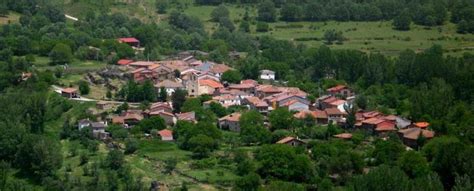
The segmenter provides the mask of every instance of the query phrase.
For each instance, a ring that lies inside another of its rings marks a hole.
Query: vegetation
[[[474,180],[473,145],[474,56],[472,50],[474,5],[469,1],[407,1],[391,0],[369,1],[350,0],[344,1],[225,1],[218,0],[172,1],[162,0],[131,3],[112,1],[38,1],[8,0],[0,4],[0,19],[18,16],[17,21],[1,22],[0,39],[0,190],[148,190],[156,181],[163,182],[172,189],[202,190],[206,188],[248,190],[470,190]],[[168,97],[163,87],[159,94],[151,81],[140,82],[126,81],[122,87],[107,89],[106,98],[124,102],[116,108],[97,114],[88,110],[96,103],[68,100],[53,92],[51,86],[78,86],[82,95],[95,94],[97,87],[82,78],[86,73],[125,58],[139,60],[158,60],[181,51],[190,49],[210,52],[201,59],[227,64],[235,68],[221,75],[224,82],[237,83],[244,79],[258,79],[259,69],[275,70],[278,81],[270,83],[301,88],[313,99],[320,96],[323,90],[338,84],[346,84],[357,92],[355,104],[347,109],[349,125],[316,125],[313,118],[297,119],[285,108],[277,108],[265,116],[258,111],[235,107],[227,108],[212,102],[207,109],[203,104],[210,96],[187,98],[187,90],[178,90]],[[399,115],[414,121],[429,121],[437,136],[430,140],[418,139],[419,146],[408,152],[396,135],[388,134],[382,139],[367,132],[354,129],[357,108]],[[77,128],[78,120],[104,118],[109,112],[117,115],[132,108],[140,102],[145,106],[151,102],[171,100],[174,113],[195,111],[197,122],[179,121],[171,127],[160,117],[145,118],[131,129],[109,124],[105,131],[111,134],[110,142],[105,143],[94,138],[91,127]],[[239,134],[217,128],[216,119],[237,111],[241,113]],[[117,42],[116,38],[133,36],[140,40],[144,51],[136,51],[129,45]],[[292,146],[274,143],[288,136],[303,138],[308,146]],[[172,129],[175,142],[159,141],[157,130]],[[332,135],[350,131],[353,135],[352,140],[337,140]],[[66,20],[64,13],[77,15],[79,21]],[[233,58],[228,54],[232,51],[244,53],[241,58]],[[21,77],[28,73],[32,74],[27,80]]]

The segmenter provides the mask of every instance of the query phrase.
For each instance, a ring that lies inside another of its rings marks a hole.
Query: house
[[[91,121],[88,119],[81,119],[83,120],[79,120],[78,123],[78,129],[80,130],[84,128],[85,127],[90,127],[92,122],[93,121]]]
[[[136,48],[140,47],[140,41],[137,39],[133,37],[128,37],[124,38],[120,38],[117,40],[121,43],[125,43],[133,47],[138,47]]]
[[[216,64],[214,65],[210,68],[209,72],[215,75],[216,77],[221,78],[222,74],[226,72],[227,71],[232,70],[234,69],[224,64]]]
[[[412,126],[417,128],[426,129],[431,125],[427,122],[415,122],[417,123],[413,123]]]
[[[148,79],[153,79],[154,73],[153,75],[153,71],[147,68],[143,68],[141,67],[139,68],[138,68],[129,72],[129,74],[133,80],[133,81],[138,82],[142,82]]]
[[[122,117],[123,121],[123,123],[127,125],[127,127],[130,127],[135,125],[139,123],[144,118],[143,115],[136,113],[132,113],[126,112],[126,114]]]
[[[303,141],[298,138],[293,137],[289,136],[290,137],[286,137],[282,139],[275,143],[280,144],[284,144],[295,147],[298,146],[302,146],[306,145],[306,142]]]
[[[240,113],[233,113],[229,115],[223,117],[218,120],[219,127],[222,129],[227,129],[231,131],[238,132],[240,132],[240,126],[239,122],[241,115]]]
[[[139,123],[144,118],[140,111],[130,110],[122,113],[121,115],[112,117],[112,123],[115,124],[123,125],[127,128],[135,125]]]
[[[211,99],[218,101],[222,106],[227,107],[237,105],[241,105],[241,104],[240,100],[238,96],[228,95],[230,94],[226,94],[219,96],[215,96]]]
[[[317,124],[328,124],[328,117],[326,112],[324,111],[318,110],[312,111],[306,110],[302,110],[295,114],[294,113],[294,117],[298,119],[303,120],[309,117],[313,118]]]
[[[326,112],[326,113],[328,117],[328,122],[334,122],[336,123],[341,121],[345,119],[346,114],[347,115],[345,112],[341,112],[339,109],[335,108],[328,108],[323,111]]]
[[[385,135],[390,132],[395,132],[397,130],[395,122],[389,121],[390,120],[386,120],[376,125],[375,132],[379,135]]]
[[[107,110],[112,108],[112,104],[109,103],[104,101],[100,101],[96,103],[96,107],[99,109],[103,110]]]
[[[255,88],[258,84],[258,82],[254,80],[250,79],[244,79],[246,80],[242,80],[241,79],[240,84],[251,84],[255,86]]]
[[[309,108],[309,104],[310,103],[299,100],[292,100],[283,104],[281,107],[284,107],[288,108],[289,111],[297,111],[308,110]]]
[[[166,80],[170,80],[175,79],[175,73],[173,69],[165,65],[158,65],[157,67],[153,69],[155,74],[154,79],[159,81]]]
[[[165,102],[156,102],[154,103],[150,106],[150,107],[149,111],[151,112],[164,111],[170,113],[172,113],[172,108],[169,103]]]
[[[22,72],[21,76],[21,80],[23,81],[27,81],[28,79],[32,77],[32,73],[30,72]]]
[[[160,92],[162,87],[165,88],[165,92],[166,91],[168,96],[171,96],[175,91],[179,89],[183,89],[184,88],[183,84],[178,82],[166,79],[164,80],[159,82],[154,85],[155,88],[157,92]]]
[[[260,73],[260,79],[265,80],[275,80],[275,72],[270,70],[261,70]]]
[[[304,97],[300,95],[292,93],[285,92],[281,92],[283,93],[276,94],[263,98],[263,100],[270,104],[275,110],[278,107],[287,107],[291,110],[299,110],[303,109],[307,110],[309,107],[310,102]]]
[[[205,73],[193,71],[190,72],[181,74],[184,86],[185,86],[189,97],[195,97],[204,94],[212,94],[217,89],[223,88],[223,85],[219,83],[219,79],[216,77],[212,75]],[[201,87],[201,82],[203,82],[203,83]]]
[[[282,93],[282,90],[279,88],[272,85],[260,85],[255,88],[255,95],[260,98],[262,98],[270,96],[275,94]]]
[[[153,65],[157,65],[157,63],[149,61],[134,61],[136,62],[132,62],[128,64],[130,66],[134,68],[147,68]]]
[[[220,82],[214,80],[208,79],[202,79],[198,81],[199,88],[198,89],[198,95],[210,94],[211,95],[216,91],[221,88],[225,88],[224,87]]]
[[[416,128],[412,128],[402,129],[398,131],[398,135],[404,144],[408,146],[413,148],[417,148],[418,146],[418,139],[422,136],[429,140],[433,138],[435,134],[434,132],[429,130],[418,128],[414,127]]]
[[[227,87],[231,90],[238,90],[244,92],[248,94],[253,94],[255,93],[255,89],[256,85],[249,83],[244,84],[240,83],[242,84],[232,84]]]
[[[345,140],[349,140],[352,139],[352,134],[350,133],[343,133],[339,134],[333,135],[333,137]]]
[[[335,96],[337,95],[345,97],[349,97],[354,96],[354,92],[346,86],[344,85],[339,85],[332,87],[326,90],[329,95]]]
[[[149,115],[150,117],[155,116],[159,116],[164,119],[164,120],[166,124],[171,126],[175,124],[177,120],[173,113],[168,112],[160,110],[161,111],[153,111],[149,113]]]
[[[258,111],[261,113],[267,113],[269,105],[264,101],[259,99],[258,97],[251,96],[243,99],[242,104],[250,106],[249,107],[249,109],[253,109]]]
[[[70,98],[78,98],[79,96],[78,97],[78,92],[76,88],[65,88],[61,90],[61,94],[63,97]]]
[[[175,140],[173,138],[173,131],[166,129],[158,131],[158,135],[160,136],[162,141],[171,141]]]
[[[327,105],[331,108],[336,108],[343,112],[345,111],[345,108],[344,108],[347,104],[348,103],[344,100],[337,99],[339,100],[336,100],[332,102],[331,102]]]
[[[119,65],[126,66],[133,62],[133,60],[125,59],[121,59],[117,61],[118,66]]]
[[[91,127],[93,131],[105,131],[106,126],[107,128],[107,123],[105,122],[93,122],[90,124],[90,128]]]
[[[189,112],[188,112],[176,114],[177,120],[186,121],[192,122],[195,123],[197,122],[195,112],[193,111]]]
[[[377,125],[385,121],[384,119],[376,117],[372,117],[374,118],[369,118],[362,121],[362,128],[369,131],[369,132],[373,133],[377,127]]]

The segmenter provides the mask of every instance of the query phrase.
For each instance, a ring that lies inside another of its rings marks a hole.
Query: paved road
[[[80,97],[78,98],[70,98],[70,100],[77,101],[94,102],[101,102],[113,104],[122,104],[125,102],[119,101],[101,100],[87,98],[85,97]],[[60,87],[55,85],[51,85],[51,86],[56,93],[61,94],[63,88]],[[128,104],[135,105],[140,105],[140,103],[132,102],[127,102]]]

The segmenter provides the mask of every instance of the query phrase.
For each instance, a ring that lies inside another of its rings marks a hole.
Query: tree
[[[131,154],[135,153],[136,149],[137,151],[139,146],[138,143],[138,141],[136,139],[130,138],[126,140],[125,145],[125,152],[123,153],[127,154]]]
[[[281,20],[290,22],[292,21],[296,21],[300,20],[302,13],[303,12],[301,7],[300,7],[295,4],[291,3],[286,3],[282,8],[280,12],[281,18]]]
[[[269,31],[269,27],[268,23],[264,22],[257,22],[256,31],[259,32],[267,32]]]
[[[427,160],[418,152],[414,151],[409,151],[404,153],[403,153],[399,159],[398,160],[398,165],[400,168],[402,170],[411,178],[421,177],[426,175],[430,172]]]
[[[126,130],[123,126],[112,124],[114,125],[109,125],[106,129],[106,131],[110,133],[112,138],[119,139],[124,139],[128,137],[128,133],[127,128]]]
[[[157,94],[156,96],[156,91],[152,81],[150,80],[146,80],[142,87],[143,96],[143,100],[149,101],[150,102],[154,102],[156,100]]]
[[[168,0],[156,0],[155,6],[156,8],[157,13],[160,14],[165,14],[166,12],[167,7],[168,9]]]
[[[276,21],[277,13],[275,6],[275,4],[270,0],[266,0],[264,1],[258,5],[258,16],[257,18],[259,21],[272,22]]]
[[[9,11],[8,12],[8,7],[6,2],[2,2],[1,4],[0,2],[0,17],[4,17],[4,16],[8,15]]]
[[[225,6],[222,4],[217,7],[211,12],[211,21],[215,22],[219,22],[221,18],[229,18],[229,11],[226,6]]]
[[[158,101],[165,102],[167,101],[167,97],[168,95],[166,89],[164,87],[160,87],[160,89],[158,97]]]
[[[199,135],[194,136],[190,139],[189,140],[189,145],[190,149],[193,153],[196,158],[203,158],[208,157],[211,151],[212,151],[215,144],[215,143],[214,139],[208,136],[201,134],[197,134]]]
[[[171,174],[171,173],[175,168],[177,164],[177,159],[173,157],[171,157],[167,158],[164,162],[165,162],[165,167],[164,165],[165,171],[165,173],[170,174]]]
[[[268,129],[266,129],[263,125],[263,116],[258,112],[254,110],[251,111],[249,111],[242,114],[239,121],[240,127],[241,129],[240,134],[242,141],[248,144],[253,143],[265,143],[271,140],[271,135]]]
[[[244,20],[243,22],[242,20],[239,26],[239,31],[249,33],[251,31],[250,28],[250,24],[249,22]]]
[[[356,120],[356,114],[358,110],[357,106],[352,104],[347,104],[345,105],[344,106],[344,110],[345,110],[347,114],[346,123],[347,127],[352,128],[356,127],[355,126]]]
[[[212,112],[216,114],[216,116],[220,118],[226,116],[228,114],[226,108],[224,107],[219,103],[211,102],[210,106],[209,107],[209,108]]]
[[[34,135],[32,134],[25,137],[22,143],[18,146],[18,150],[16,154],[15,165],[16,163],[23,173],[27,174],[34,175],[33,177],[41,178],[47,177],[53,175],[55,171],[61,167],[62,163],[62,156],[61,149],[57,143],[49,139],[39,135]]]
[[[264,178],[268,177],[272,177],[277,178],[283,180],[299,182],[307,182],[315,175],[314,166],[308,156],[304,154],[297,154],[294,148],[285,144],[275,144],[271,145],[265,145],[260,148],[256,151],[255,156],[256,161],[260,164],[257,172]]]
[[[152,116],[152,117],[144,119],[139,122],[137,126],[139,126],[140,130],[144,132],[149,133],[154,129],[158,130],[162,130],[166,128],[166,123],[164,119],[162,117],[158,116]]]
[[[409,190],[410,182],[409,178],[405,174],[404,172],[396,167],[391,167],[383,165],[372,170],[367,174],[358,176],[354,178],[350,185],[350,190],[357,191],[367,190],[388,191],[402,191]]]
[[[177,113],[181,112],[181,108],[186,100],[186,96],[187,92],[185,90],[177,89],[172,95],[172,103],[174,112]]]
[[[249,174],[244,176],[238,180],[236,181],[234,189],[240,191],[240,190],[245,191],[257,191],[261,183],[261,179],[259,175],[255,173],[251,173]]]
[[[266,186],[261,190],[266,191],[272,191],[276,190],[281,191],[304,191],[306,190],[304,186],[303,185],[291,182],[287,182],[278,180],[273,180]]]
[[[7,182],[8,184],[9,173],[11,169],[9,168],[11,168],[10,164],[2,160],[1,162],[0,160],[0,190],[6,190]]]
[[[406,31],[410,30],[410,26],[412,21],[411,22],[411,17],[408,11],[409,10],[403,10],[398,16],[394,18],[392,23],[393,27],[397,30]]]
[[[79,90],[81,94],[81,95],[85,95],[89,94],[90,90],[90,88],[88,82],[84,81],[81,80],[79,83]]]
[[[230,33],[231,32],[235,30],[235,27],[233,23],[230,19],[231,18],[225,17],[219,19],[219,26],[225,28],[223,29],[227,29]]]
[[[221,81],[224,81],[230,83],[238,83],[242,80],[242,76],[239,71],[235,70],[227,70],[229,71],[224,72],[221,77]]]
[[[333,44],[334,41],[338,41],[338,43],[342,43],[344,41],[344,37],[342,32],[341,31],[337,31],[334,29],[328,29],[330,30],[326,30],[325,34],[324,32],[324,37],[323,37],[327,44]]]
[[[57,65],[62,64],[66,64],[71,62],[73,58],[71,49],[68,45],[60,43],[57,43],[51,51],[49,55],[50,59],[51,59],[51,63]]]
[[[119,150],[115,149],[112,149],[108,154],[105,162],[107,165],[107,167],[113,170],[117,170],[121,169],[124,165],[125,161],[124,162],[124,157],[123,153]]]
[[[272,111],[269,116],[269,121],[273,130],[282,129],[290,129],[294,120],[292,113],[286,108],[284,107],[280,107],[282,108],[278,108]]]
[[[256,168],[256,165],[251,160],[247,159],[243,160],[245,161],[239,162],[238,161],[237,165],[236,173],[241,176],[246,175],[252,172],[255,172]]]
[[[382,140],[378,140],[375,144],[375,149],[373,152],[374,157],[376,160],[378,164],[390,164],[394,163],[403,152],[405,150],[403,145],[395,140],[390,139],[386,141]]]

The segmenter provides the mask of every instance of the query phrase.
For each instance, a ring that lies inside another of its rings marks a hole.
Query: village
[[[435,132],[429,130],[430,124],[426,122],[415,122],[396,115],[387,115],[375,110],[366,111],[361,109],[353,110],[357,93],[345,84],[340,84],[324,90],[318,98],[310,100],[307,93],[296,87],[287,87],[278,85],[275,72],[270,70],[261,70],[258,81],[250,79],[244,79],[237,83],[230,83],[220,80],[224,73],[235,69],[225,64],[199,59],[198,57],[209,54],[201,51],[184,51],[169,60],[155,61],[139,61],[123,59],[117,61],[117,67],[124,72],[117,74],[127,80],[131,80],[140,84],[146,81],[153,81],[157,95],[164,90],[169,99],[176,91],[185,91],[188,99],[205,95],[212,98],[207,101],[203,102],[203,107],[208,109],[213,102],[226,108],[233,107],[239,107],[243,109],[222,117],[215,122],[220,129],[240,133],[240,116],[247,110],[256,110],[264,116],[266,128],[270,128],[272,124],[268,122],[268,115],[277,108],[284,108],[293,113],[293,117],[297,120],[309,120],[318,125],[325,126],[329,124],[336,125],[344,128],[346,132],[332,136],[337,139],[350,140],[352,136],[351,131],[358,130],[363,130],[369,135],[385,138],[391,133],[396,133],[408,149],[417,147],[421,138],[428,140],[434,137]],[[174,126],[179,121],[197,122],[195,111],[176,113],[170,100],[152,103],[147,108],[139,108],[137,104],[130,103],[131,107],[117,114],[112,114],[94,119],[80,119],[77,124],[79,129],[86,127],[91,127],[95,138],[105,141],[111,140],[110,133],[106,131],[108,124],[115,124],[127,129],[131,128],[142,120],[151,117],[158,116],[164,119],[168,128],[159,131],[154,135],[146,135],[157,137],[164,141],[173,141]],[[113,111],[123,102],[96,100],[96,110],[103,111]],[[293,146],[300,146],[305,144],[310,140],[289,136],[277,141],[278,144],[287,144]],[[61,95],[68,98],[76,99],[80,97],[77,88],[68,87],[61,90]],[[120,42],[130,44],[135,50],[140,51],[140,42],[134,38],[120,38]],[[352,117],[352,122],[348,119]]]

